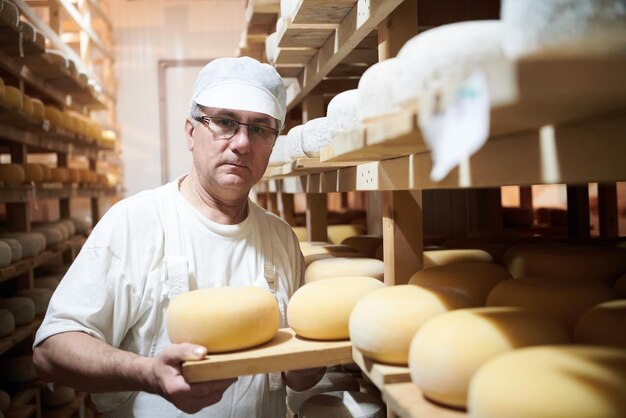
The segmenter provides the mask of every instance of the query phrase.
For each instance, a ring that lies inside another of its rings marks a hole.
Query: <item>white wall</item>
[[[159,60],[172,59],[208,59],[233,55],[244,27],[244,1],[237,0],[111,0],[111,18],[114,28],[116,64],[115,69],[118,82],[118,123],[120,127],[122,146],[122,159],[124,166],[124,182],[128,196],[161,184],[159,120],[159,103],[157,79]],[[168,70],[167,80],[169,90],[167,108],[187,109],[193,81],[187,79],[192,71]],[[183,132],[184,112],[173,112],[168,121],[170,147],[180,145],[180,149],[168,156],[170,163],[170,178],[178,174],[186,162],[179,159],[186,158]],[[177,86],[190,91],[171,95],[171,88]],[[180,136],[178,140],[174,136],[177,128]]]

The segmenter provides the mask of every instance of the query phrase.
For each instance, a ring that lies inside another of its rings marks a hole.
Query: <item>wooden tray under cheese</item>
[[[279,330],[273,339],[262,345],[241,351],[208,355],[205,359],[197,361],[188,361],[183,364],[183,375],[188,382],[198,382],[256,374],[343,364],[352,362],[352,345],[349,340],[335,341],[318,341],[301,338],[290,328],[284,328]]]

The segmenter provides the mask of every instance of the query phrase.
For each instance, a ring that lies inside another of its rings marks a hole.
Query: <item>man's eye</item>
[[[217,122],[218,125],[223,127],[227,127],[230,128],[235,126],[235,122],[231,120],[227,119],[218,119]]]
[[[262,134],[265,132],[265,128],[261,126],[257,125],[250,125],[250,131],[255,134]]]

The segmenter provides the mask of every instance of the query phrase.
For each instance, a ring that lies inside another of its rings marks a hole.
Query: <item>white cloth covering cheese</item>
[[[392,78],[397,71],[395,68],[399,65],[402,65],[397,58],[391,58],[372,65],[361,77],[358,84],[359,104],[359,117],[364,121],[379,116],[395,112],[401,109],[393,97],[390,80],[397,81]]]
[[[275,269],[276,294],[281,310],[281,326],[286,326],[284,312],[288,300],[302,281],[302,258],[296,238],[286,223],[249,201],[249,216],[238,225],[223,225],[209,221],[190,204],[178,190],[178,180],[161,187],[137,194],[114,205],[98,223],[52,297],[47,314],[35,338],[35,346],[51,335],[69,331],[81,331],[121,349],[147,356],[158,354],[169,344],[163,324],[155,329],[158,318],[164,318],[169,295],[187,285],[189,289],[230,286],[255,286],[269,288],[266,273]],[[284,390],[270,391],[268,375],[240,376],[237,382],[226,390],[221,401],[195,415],[199,417],[220,417],[284,416]],[[109,410],[112,417],[188,417],[158,395],[142,393],[116,393],[91,395],[100,409]],[[164,258],[164,252],[176,252],[170,245],[176,245],[181,255]],[[166,213],[166,224],[162,223],[160,213]],[[164,232],[173,238],[164,241]]]
[[[319,158],[321,149],[331,144],[331,138],[328,131],[327,121],[326,117],[311,119],[302,126],[301,139],[302,148],[306,156],[313,158]]]
[[[359,115],[359,93],[358,89],[351,89],[338,94],[329,102],[327,109],[327,121],[328,131],[331,137],[340,132],[344,132],[351,131],[358,128],[361,122]]]

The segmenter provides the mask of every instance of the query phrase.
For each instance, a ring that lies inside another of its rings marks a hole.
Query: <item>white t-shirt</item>
[[[164,324],[163,319],[169,300],[166,281],[167,273],[165,233],[157,200],[169,196],[177,218],[180,248],[186,262],[190,289],[229,286],[255,286],[269,288],[266,279],[267,264],[273,265],[276,272],[276,296],[281,307],[282,327],[287,326],[284,312],[288,300],[303,281],[303,260],[296,237],[289,226],[278,217],[264,210],[250,201],[247,219],[236,225],[224,225],[210,221],[190,204],[178,190],[179,179],[160,188],[140,193],[115,204],[98,223],[52,297],[47,313],[35,337],[34,347],[53,334],[71,331],[81,331],[119,348],[146,356],[154,356],[164,348],[156,343]],[[238,381],[228,388],[220,402],[193,415],[203,417],[271,417],[284,406],[284,390],[269,391],[268,375],[240,376]],[[98,407],[116,417],[187,417],[160,396],[140,392],[126,393],[94,394],[92,398]]]

